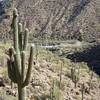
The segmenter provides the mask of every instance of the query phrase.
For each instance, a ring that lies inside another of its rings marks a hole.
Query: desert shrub
[[[0,100],[17,100],[17,98],[13,96],[9,95],[6,94],[6,90],[2,90],[1,92],[0,90]]]
[[[60,87],[55,86],[54,88],[54,92],[53,93],[54,99],[52,100],[64,100],[62,95],[62,91],[58,88]]]

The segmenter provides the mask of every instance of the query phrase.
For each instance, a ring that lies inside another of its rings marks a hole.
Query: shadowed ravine
[[[97,45],[96,45],[92,47],[89,49],[87,49],[81,52],[75,52],[74,54],[68,55],[67,54],[67,58],[71,59],[74,63],[75,61],[78,62],[86,62],[89,68],[92,69],[93,69],[94,72],[100,76],[100,44],[99,44]]]

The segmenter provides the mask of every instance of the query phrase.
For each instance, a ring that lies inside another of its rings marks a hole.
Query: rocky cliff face
[[[5,38],[8,37],[8,33],[10,30],[10,21],[11,23],[10,17],[10,13],[9,13],[11,5],[12,0],[0,0],[0,41]]]
[[[13,2],[14,6],[15,7],[19,10],[20,16],[21,21],[25,22],[26,20],[26,26],[30,28],[31,32],[35,34],[35,36],[39,37],[40,36],[44,36],[47,34],[49,34],[49,36],[62,39],[68,39],[72,34],[76,39],[78,35],[81,34],[83,35],[84,40],[90,41],[95,39],[100,38],[100,14],[100,10],[99,8],[100,4],[99,0],[18,0]]]
[[[5,9],[9,8],[11,6],[10,2],[12,1],[8,0],[0,0],[0,16],[1,16],[5,13]]]
[[[4,1],[2,0],[0,0],[0,16],[2,16],[5,12],[4,5]]]

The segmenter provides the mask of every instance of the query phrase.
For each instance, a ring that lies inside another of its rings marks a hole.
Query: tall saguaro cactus
[[[7,62],[8,66],[8,72],[9,78],[10,78],[12,82],[16,83],[18,87],[18,99],[21,100],[25,100],[25,86],[27,86],[28,85],[30,80],[32,67],[33,57],[33,46],[30,47],[30,56],[28,61],[28,65],[26,65],[26,52],[28,41],[28,33],[29,33],[28,29],[25,29],[23,33],[22,28],[22,24],[20,23],[18,23],[18,14],[17,9],[14,9],[13,14],[12,28],[13,30],[13,43],[14,43],[13,47],[9,49],[9,58]],[[24,70],[27,69],[26,71]]]

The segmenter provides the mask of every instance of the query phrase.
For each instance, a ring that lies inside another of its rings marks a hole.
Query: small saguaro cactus
[[[59,87],[61,90],[62,81],[62,77],[63,71],[64,61],[59,62],[61,63],[61,65],[59,77],[60,77],[59,82]],[[63,60],[63,59],[62,58],[62,60]]]
[[[92,66],[92,70],[90,74],[89,85],[89,93],[90,91],[93,87],[93,79],[94,77],[93,68]]]
[[[76,89],[76,86],[79,80],[80,74],[80,69],[79,65],[77,69],[76,65],[74,65],[72,64],[71,72],[71,76],[73,83],[74,81],[75,87]]]
[[[54,91],[55,83],[53,79],[53,83],[51,88],[50,89],[50,100],[54,100]]]
[[[82,99],[80,100],[84,100],[85,88],[85,86],[83,82],[81,89]]]
[[[9,78],[10,78],[12,82],[16,83],[18,87],[18,100],[24,100],[26,99],[25,92],[25,87],[29,84],[30,80],[32,67],[33,59],[33,46],[30,47],[30,54],[28,62],[28,66],[26,63],[26,52],[28,41],[28,33],[29,33],[28,29],[25,29],[23,32],[22,28],[22,24],[20,23],[18,23],[18,14],[17,9],[14,9],[13,14],[12,28],[13,32],[13,43],[14,43],[12,48],[9,49],[9,59],[7,60],[8,68],[8,72]]]

